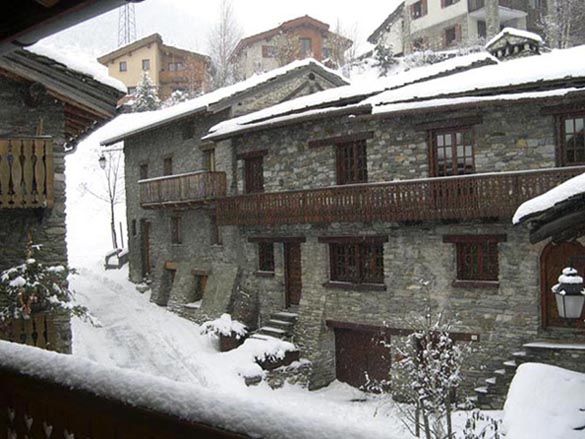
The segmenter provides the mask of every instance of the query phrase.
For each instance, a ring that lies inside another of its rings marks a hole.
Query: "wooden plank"
[[[23,207],[22,179],[23,177],[23,172],[21,158],[23,143],[20,139],[13,139],[10,143],[10,153],[12,157],[11,173],[12,181],[12,191],[13,189],[12,202],[15,207]]]

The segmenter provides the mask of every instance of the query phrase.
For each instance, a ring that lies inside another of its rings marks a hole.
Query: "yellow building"
[[[97,60],[108,68],[109,75],[121,81],[127,86],[130,94],[134,90],[141,78],[142,72],[147,72],[157,88],[161,99],[167,99],[173,91],[179,90],[192,92],[205,91],[207,83],[207,75],[211,62],[208,56],[170,46],[164,44],[161,35],[155,33],[102,56]]]

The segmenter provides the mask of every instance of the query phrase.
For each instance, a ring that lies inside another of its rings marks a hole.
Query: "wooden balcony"
[[[139,181],[140,189],[140,202],[142,207],[151,209],[172,208],[185,208],[203,204],[209,202],[226,195],[226,176],[224,172],[216,172],[198,171],[196,172],[155,178]]]
[[[521,203],[545,192],[570,178],[585,172],[585,166],[514,172],[490,173],[453,177],[446,177],[330,187],[320,189],[243,195],[221,199],[217,203],[217,223],[224,225],[269,225],[342,222],[368,222],[375,221],[398,222],[451,220],[466,220],[501,217],[510,218]]]
[[[54,186],[53,146],[51,139],[46,137],[26,137],[21,138],[0,138],[0,209],[15,208],[51,208],[54,203]]]
[[[498,5],[510,9],[514,9],[523,10],[521,0],[498,0]],[[468,0],[468,11],[471,12],[481,9],[485,7],[486,0]]]

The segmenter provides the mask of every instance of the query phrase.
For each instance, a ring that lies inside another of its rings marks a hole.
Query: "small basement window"
[[[258,245],[258,267],[259,271],[264,272],[274,272],[275,268],[274,255],[274,243],[270,242],[259,242]]]

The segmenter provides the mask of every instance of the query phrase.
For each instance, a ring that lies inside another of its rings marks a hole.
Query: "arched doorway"
[[[579,328],[585,329],[585,310],[580,319],[563,319],[559,317],[555,299],[550,289],[558,282],[558,278],[564,268],[570,266],[576,268],[581,276],[585,276],[585,247],[577,241],[556,243],[551,242],[543,249],[540,260],[541,276],[541,302],[542,322],[543,328],[552,327]]]

